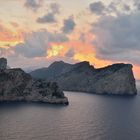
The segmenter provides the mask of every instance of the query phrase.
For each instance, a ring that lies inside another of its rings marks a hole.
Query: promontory
[[[65,96],[63,92],[58,86],[56,82],[47,82],[44,80],[34,80],[30,75],[26,73],[21,69],[19,68],[7,69],[7,60],[4,58],[0,58],[0,102],[5,101],[22,101],[37,102],[41,102],[57,104],[68,104],[68,100]]]
[[[69,91],[73,91],[88,92],[98,94],[122,95],[136,95],[137,93],[136,85],[135,80],[132,69],[133,66],[130,64],[119,63],[111,65],[101,68],[95,68],[87,62],[86,61],[75,64],[69,64],[62,61],[57,61],[50,65],[49,67],[45,68],[38,69],[30,73],[33,78],[38,79],[42,79],[57,82],[63,90]]]

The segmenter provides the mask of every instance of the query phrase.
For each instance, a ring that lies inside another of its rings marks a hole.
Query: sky
[[[133,67],[135,78],[140,80],[140,32],[140,0],[127,0],[127,4],[125,0],[0,0],[0,57],[6,57],[8,60],[8,65],[11,67],[20,67],[24,69],[32,69],[46,67],[53,62],[62,60],[69,63],[74,63],[84,61],[88,61],[96,68],[102,67],[116,63],[131,63]]]

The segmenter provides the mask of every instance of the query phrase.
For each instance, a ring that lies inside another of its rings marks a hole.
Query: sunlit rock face
[[[3,70],[7,68],[7,59],[3,58],[0,58],[0,70]]]
[[[31,75],[35,78],[44,78],[49,79],[49,80],[58,82],[60,86],[64,90],[72,91],[76,91],[89,92],[97,94],[102,94],[121,95],[135,95],[138,93],[137,92],[134,75],[133,76],[132,65],[130,64],[122,64],[124,63],[114,64],[103,68],[97,69],[96,69],[87,62],[83,62],[72,65],[63,62],[63,68],[62,66],[62,62],[56,62],[41,72],[39,71],[43,69],[41,69],[31,72]],[[53,69],[55,74],[50,77],[46,75],[49,75],[50,69]],[[57,70],[59,70],[58,74]],[[41,73],[42,75],[38,74]]]
[[[63,92],[58,86],[56,82],[48,82],[41,80],[34,80],[30,75],[26,73],[21,69],[17,68],[18,69],[4,69],[0,70],[0,101],[23,101],[42,102],[59,104],[68,104],[68,100],[67,97],[65,97]]]

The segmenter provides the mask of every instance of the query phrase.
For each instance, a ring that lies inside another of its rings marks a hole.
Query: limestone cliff
[[[124,63],[114,64],[103,68],[97,69],[96,69],[87,62],[83,62],[72,65],[63,62],[63,66],[58,68],[60,72],[57,75],[56,71],[54,76],[53,74],[51,78],[49,77],[44,77],[47,79],[49,78],[49,80],[58,82],[58,83],[62,88],[64,90],[72,91],[76,91],[89,92],[97,94],[103,94],[122,95],[136,95],[137,93],[135,82],[135,80],[132,69],[132,65],[130,64],[122,64]],[[57,71],[57,69],[60,63],[62,66],[62,62],[57,62],[56,64],[56,62],[50,66],[52,70],[52,65],[53,69]],[[31,75],[35,78],[39,78],[36,76],[40,74],[39,70],[35,70],[37,71],[31,72]],[[50,69],[50,67],[47,67],[45,71],[44,75],[48,75],[48,69]],[[61,72],[60,69],[60,68],[61,68]]]

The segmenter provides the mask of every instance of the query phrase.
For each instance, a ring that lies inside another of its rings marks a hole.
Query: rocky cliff
[[[96,69],[87,62],[83,62],[75,64],[74,65],[68,64],[61,61],[62,62],[57,62],[53,63],[50,67],[46,68],[44,68],[44,73],[41,73],[41,74],[46,76],[40,77],[42,76],[38,77],[40,74],[40,70],[37,70],[30,73],[34,78],[43,78],[58,82],[58,83],[62,88],[64,90],[72,91],[76,91],[89,92],[97,94],[103,94],[122,95],[136,95],[137,93],[134,76],[133,73],[131,64],[122,64],[124,63],[115,64],[102,68]],[[54,75],[53,72],[51,77],[47,77],[49,68],[50,69],[54,69],[55,73]],[[59,67],[59,71],[58,73],[56,72]],[[62,63],[63,63],[63,67],[62,68]]]
[[[0,58],[0,69],[3,70],[7,68],[7,59],[3,58]]]
[[[6,69],[6,65],[4,68],[3,65],[3,59],[0,59],[0,66],[3,66],[1,67],[0,68],[0,101],[25,101],[40,102],[53,103],[68,104],[68,100],[67,97],[65,97],[63,92],[61,91],[56,82],[48,82],[41,80],[33,80],[31,76],[23,71],[23,70],[16,68],[18,69]]]

